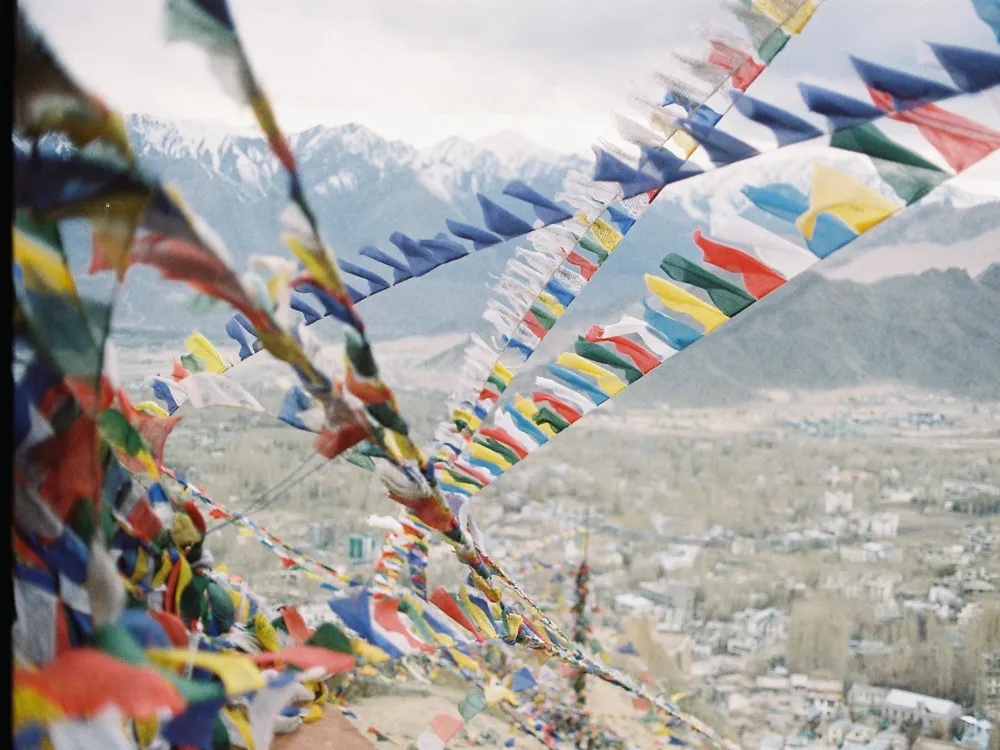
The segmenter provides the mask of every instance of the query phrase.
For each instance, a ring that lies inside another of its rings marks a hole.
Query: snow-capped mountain
[[[290,144],[303,174],[315,176],[317,181],[306,184],[320,195],[363,189],[370,177],[390,178],[400,172],[412,172],[418,182],[438,198],[451,204],[465,193],[489,189],[495,181],[515,179],[561,182],[566,171],[583,166],[582,157],[564,156],[540,148],[518,134],[506,132],[471,143],[455,136],[421,150],[399,141],[388,141],[363,125],[349,124],[330,128],[319,126],[289,136]],[[234,133],[222,125],[192,122],[166,122],[147,115],[131,115],[127,122],[140,160],[165,167],[168,160],[196,161],[206,172],[215,173],[238,188],[241,198],[265,194],[279,172],[277,160],[271,155],[263,138],[252,133]]]
[[[446,217],[482,226],[476,191],[499,200],[529,219],[532,215],[516,202],[501,196],[510,179],[522,179],[549,197],[562,190],[569,170],[591,171],[583,157],[552,154],[510,131],[472,142],[454,137],[423,150],[383,138],[362,125],[350,124],[333,128],[315,127],[289,137],[304,185],[325,237],[338,255],[389,276],[385,268],[358,256],[357,249],[371,243],[395,254],[387,238],[395,230],[415,238],[427,238],[445,230]],[[280,215],[287,205],[287,179],[261,136],[204,123],[170,123],[136,114],[127,119],[131,138],[142,168],[180,189],[188,204],[218,232],[240,268],[251,254],[288,254],[279,244]],[[598,307],[589,310],[583,300],[569,314],[593,316],[599,307],[628,304],[622,282],[635,282],[669,251],[700,258],[690,239],[693,229],[709,230],[707,215],[719,211],[746,212],[750,205],[740,189],[747,184],[791,183],[807,193],[812,173],[804,156],[791,148],[732,169],[720,170],[666,189],[586,294]],[[361,311],[374,337],[474,329],[485,304],[491,274],[498,277],[510,253],[494,247],[361,303]],[[131,269],[117,317],[124,326],[158,330],[178,341],[195,326],[223,344],[222,327],[231,312],[223,309],[195,316],[184,304],[188,288],[160,281],[149,268]],[[889,236],[877,228],[843,255],[879,244],[927,242],[942,246],[982,235],[1000,223],[990,205],[965,205],[959,190],[949,188],[894,222]],[[888,189],[864,157],[828,150],[821,156],[826,163],[849,172],[881,192]],[[91,245],[83,227],[66,227],[66,239],[75,267],[85,269]],[[758,211],[752,219],[800,243],[794,227]]]
[[[502,199],[502,190],[511,179],[522,179],[549,196],[563,189],[567,171],[588,169],[583,157],[552,154],[509,132],[475,143],[454,137],[421,150],[402,142],[387,140],[362,125],[351,124],[330,128],[317,126],[289,137],[306,193],[317,214],[325,238],[343,259],[358,260],[357,249],[369,243],[395,253],[387,238],[395,230],[414,238],[427,238],[446,230],[445,218],[481,225],[482,219],[475,192]],[[179,188],[188,204],[218,231],[239,266],[250,255],[288,252],[278,246],[279,216],[287,205],[286,178],[261,134],[234,132],[224,126],[194,122],[167,122],[145,115],[131,115],[127,121],[130,137],[142,168]],[[139,269],[129,273],[137,280],[127,285],[122,319],[143,327],[168,325],[162,314],[150,315],[147,302],[157,282]],[[462,287],[461,279],[473,275],[483,280],[503,262],[492,257],[465,259],[462,270],[440,269],[434,275],[455,275],[450,284]],[[394,290],[382,296],[395,298],[386,314],[410,321],[423,296]],[[506,204],[529,219],[534,218],[513,200]],[[478,283],[473,293],[479,301],[484,291]],[[385,273],[366,259],[361,264]],[[178,295],[177,284],[169,292]]]

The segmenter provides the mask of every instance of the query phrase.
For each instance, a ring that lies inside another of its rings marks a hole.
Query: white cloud
[[[669,51],[692,39],[691,23],[709,17],[727,19],[719,4],[690,0],[666,3],[653,0],[626,0],[612,4],[587,0],[508,0],[501,6],[481,0],[429,0],[419,3],[336,0],[242,0],[231,5],[255,69],[273,101],[284,129],[295,132],[317,124],[364,123],[384,136],[426,146],[457,134],[471,140],[507,129],[518,130],[540,144],[561,151],[585,151],[596,135],[610,132],[610,111],[621,110],[629,85],[671,65]],[[160,3],[120,0],[28,0],[25,7],[81,81],[123,111],[145,112],[163,117],[218,120],[242,126],[251,123],[250,115],[226,98],[208,73],[203,53],[188,44],[165,45]],[[755,86],[755,94],[789,107],[799,102],[791,80],[856,81],[846,56],[849,51],[889,64],[916,65],[920,39],[984,46],[992,45],[989,29],[975,17],[969,0],[828,0],[800,39],[793,41]]]

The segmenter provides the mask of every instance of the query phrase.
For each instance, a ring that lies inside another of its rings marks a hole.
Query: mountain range
[[[698,400],[698,391],[712,387],[738,397],[758,388],[825,381],[838,386],[869,377],[901,377],[923,385],[976,391],[992,366],[993,384],[1000,380],[1000,340],[996,331],[1000,313],[1000,273],[995,265],[976,279],[958,270],[906,274],[907,249],[921,242],[926,253],[953,257],[957,248],[975,245],[980,268],[991,258],[1000,260],[1000,216],[996,203],[960,201],[960,188],[945,184],[930,199],[872,231],[806,276],[773,294],[757,308],[663,368],[701,374],[670,379],[669,396]],[[359,247],[369,243],[395,253],[387,238],[395,229],[417,239],[445,231],[444,218],[482,225],[476,191],[497,199],[510,179],[522,179],[549,197],[563,189],[570,170],[590,171],[583,157],[549,153],[511,132],[473,143],[453,137],[425,150],[382,138],[362,125],[317,127],[289,137],[304,183],[326,239],[340,257],[357,262]],[[220,234],[238,267],[246,267],[250,254],[287,254],[279,242],[280,215],[286,206],[286,179],[262,137],[235,134],[196,123],[174,123],[134,114],[126,123],[142,168],[179,187],[188,203]],[[791,228],[747,205],[738,190],[746,181],[721,171],[691,182],[690,189],[661,195],[543,345],[554,354],[587,325],[633,309],[639,295],[628,291],[669,249],[697,257],[689,238],[708,213],[728,205],[779,233]],[[512,248],[510,244],[478,252],[359,303],[373,339],[476,330],[488,295],[487,283],[500,274]],[[231,344],[221,330],[231,311],[220,309],[197,313],[184,303],[188,289],[161,281],[149,268],[133,268],[121,296],[115,325],[123,333],[180,345],[185,335],[197,327],[222,347]],[[798,159],[778,154],[755,167],[759,181],[786,181],[806,189],[811,176]],[[877,249],[900,258],[896,275],[870,285],[849,261]],[[90,245],[80,226],[70,226],[65,238],[76,268],[86,264]],[[853,156],[833,151],[823,158],[871,183],[872,169]]]

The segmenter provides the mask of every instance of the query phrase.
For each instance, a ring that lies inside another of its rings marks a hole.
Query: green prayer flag
[[[583,249],[595,255],[598,259],[598,265],[602,264],[607,258],[609,254],[607,250],[601,246],[599,242],[587,236],[583,236],[579,242],[579,246]]]
[[[548,424],[558,433],[569,427],[570,423],[545,405],[539,408],[534,417],[534,422],[539,425]]]
[[[633,383],[642,377],[642,372],[630,361],[613,352],[606,349],[596,342],[590,342],[579,336],[574,347],[576,354],[590,361],[611,366],[624,371],[628,384]]]
[[[221,714],[217,714],[214,719],[212,728],[211,743],[211,750],[232,750],[232,746],[230,741],[227,727],[221,717]]]
[[[366,405],[366,411],[383,426],[403,435],[408,435],[408,427],[399,414],[394,410],[389,402],[381,402],[383,403],[371,404]]]
[[[487,380],[488,383],[493,385],[497,388],[498,392],[502,394],[507,388],[507,384],[495,373],[491,372]]]
[[[107,409],[98,416],[97,423],[99,428],[109,442],[124,449],[128,455],[133,456],[146,449],[145,441],[135,428],[131,425],[122,413],[114,409]]]
[[[727,316],[733,317],[754,303],[756,299],[744,290],[708,271],[699,265],[676,253],[669,253],[659,266],[670,278],[696,287],[706,291],[714,304]]]
[[[832,147],[864,154],[870,156],[881,178],[888,183],[904,202],[908,205],[918,200],[949,177],[948,173],[915,152],[896,143],[888,138],[872,123],[865,123],[832,133],[830,141]]]
[[[862,153],[869,156],[902,164],[939,172],[941,169],[915,152],[900,145],[889,139],[873,123],[864,123],[831,133],[830,146],[837,148]]]
[[[348,327],[345,331],[345,349],[347,358],[355,371],[361,376],[367,378],[377,377],[378,369],[369,342],[354,330]]]
[[[374,463],[371,458],[352,449],[344,454],[345,459],[350,463],[369,472],[375,472],[375,467]]]
[[[338,652],[349,654],[354,653],[350,640],[345,633],[332,623],[324,622],[316,628],[316,631],[306,640],[306,645],[315,646]]]
[[[790,36],[778,27],[762,42],[758,50],[758,54],[762,62],[769,65],[774,58],[781,50],[785,46]]]
[[[188,353],[181,355],[181,361],[184,367],[191,373],[199,373],[204,371],[204,367],[201,361],[192,354]]]
[[[556,317],[552,315],[548,309],[541,305],[535,304],[530,309],[543,329],[550,330],[556,321]]]
[[[472,484],[481,489],[485,488],[484,487],[483,483],[470,475],[459,467],[449,466],[447,469],[448,473],[461,482]]]
[[[478,436],[474,441],[501,455],[511,463],[514,464],[520,461],[519,456],[510,448],[499,441],[493,438]]]
[[[458,710],[464,721],[469,721],[487,708],[487,701],[483,690],[480,686],[475,686],[458,702]]]
[[[226,633],[232,628],[235,617],[235,610],[232,598],[222,586],[210,580],[207,590],[207,598],[208,608],[203,617],[203,621],[207,627],[209,622],[214,621],[217,633]]]

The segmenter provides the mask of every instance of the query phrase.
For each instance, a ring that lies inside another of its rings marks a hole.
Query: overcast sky
[[[670,51],[695,38],[691,24],[711,16],[739,29],[715,0],[619,0],[613,3],[584,0],[426,0],[417,3],[398,0],[233,0],[231,5],[256,72],[271,97],[284,130],[291,133],[318,124],[362,123],[384,136],[424,147],[456,134],[472,140],[507,129],[517,130],[537,143],[562,152],[585,152],[596,135],[610,132],[610,111],[629,112],[623,102],[632,80],[642,86],[653,71],[671,69]],[[166,118],[216,120],[235,126],[250,126],[250,116],[226,97],[209,73],[204,54],[189,44],[165,44],[160,2],[128,0],[30,0],[23,5],[79,80],[122,111],[147,113]],[[971,0],[826,0],[801,38],[794,40],[753,88],[757,96],[802,110],[793,82],[804,79],[863,96],[846,56],[848,52],[947,81],[942,71],[920,66],[918,52],[922,39],[993,49],[997,44],[988,27],[975,16]]]

